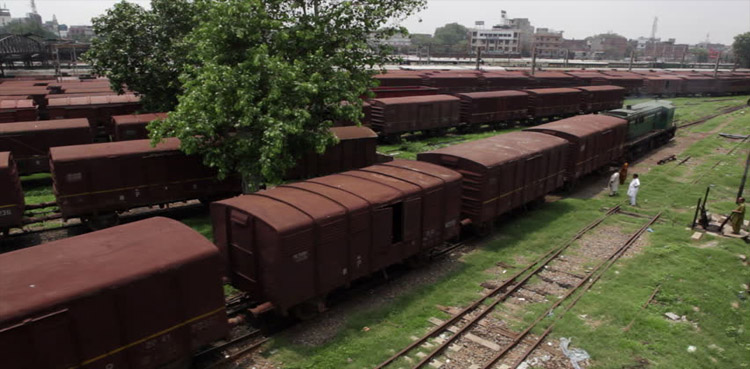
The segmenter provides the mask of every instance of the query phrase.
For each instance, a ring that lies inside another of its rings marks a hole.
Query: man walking
[[[741,197],[737,199],[738,208],[732,211],[731,217],[731,221],[734,234],[740,234],[740,230],[742,225],[743,225],[745,213],[745,198]]]
[[[640,183],[638,176],[638,174],[633,174],[633,178],[630,183],[628,189],[627,194],[630,200],[630,205],[632,206],[636,206],[636,199],[638,191],[639,191]]]
[[[620,185],[624,185],[625,182],[627,178],[628,168],[629,164],[626,162],[621,168],[619,174],[619,181]]]
[[[615,171],[611,176],[608,184],[610,192],[609,196],[613,196],[617,195],[620,183],[620,175],[618,171]]]

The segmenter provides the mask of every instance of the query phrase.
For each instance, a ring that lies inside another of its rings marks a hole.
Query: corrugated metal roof
[[[571,93],[580,93],[580,90],[573,88],[546,88],[542,89],[531,89],[523,90],[529,93],[542,95],[543,94],[548,94]]]
[[[113,121],[118,125],[138,124],[147,123],[155,120],[159,120],[167,118],[168,113],[151,113],[147,114],[138,114],[120,115],[112,116]]]
[[[388,98],[374,99],[370,101],[373,103],[378,103],[386,105],[408,104],[417,103],[439,102],[446,101],[459,101],[460,99],[454,96],[448,95],[427,95],[425,96],[418,96],[398,97]]]
[[[332,127],[331,130],[334,135],[340,140],[358,139],[365,138],[378,138],[377,134],[368,127],[360,126],[346,126],[344,127]]]
[[[534,132],[538,132],[546,130],[566,133],[578,137],[583,137],[614,128],[620,125],[626,125],[627,121],[625,119],[599,114],[589,114],[587,115],[580,115],[541,125],[524,129],[524,131]]]
[[[33,121],[6,123],[0,124],[0,135],[12,133],[30,132],[37,131],[47,131],[62,130],[74,128],[81,128],[90,129],[90,125],[87,118],[78,118],[76,119],[65,119],[41,121]]]
[[[33,100],[20,99],[18,100],[4,100],[0,101],[0,109],[35,109]]]
[[[70,97],[52,98],[52,94],[48,102],[48,106],[52,107],[75,106],[98,105],[130,103],[140,103],[140,98],[131,94],[126,94],[124,95],[96,96],[80,97]],[[55,95],[57,96],[63,96],[65,95]]]
[[[52,160],[57,162],[116,156],[175,151],[179,151],[180,141],[176,138],[168,138],[153,148],[148,139],[103,143],[57,147],[50,148],[50,156]]]
[[[526,92],[518,90],[502,90],[498,91],[475,92],[471,93],[461,93],[456,96],[465,96],[472,99],[497,98],[501,97],[522,96],[529,96]]]

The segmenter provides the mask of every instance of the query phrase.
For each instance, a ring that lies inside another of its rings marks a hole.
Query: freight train
[[[399,160],[288,184],[210,204],[215,248],[199,234],[176,221],[154,218],[27,249],[0,255],[0,268],[7,277],[0,280],[0,293],[13,302],[0,306],[0,354],[9,368],[53,368],[62,363],[66,367],[98,368],[102,367],[149,368],[188,361],[201,346],[227,335],[229,325],[222,301],[221,272],[237,288],[247,293],[258,304],[249,310],[256,314],[272,313],[304,317],[324,307],[327,294],[379,270],[425,254],[459,235],[462,227],[486,227],[498,217],[544,197],[570,181],[619,161],[642,139],[655,142],[674,134],[673,109],[666,101],[639,105],[608,115],[584,115],[420,154],[417,161]]]
[[[161,205],[198,198],[204,203],[241,193],[240,181],[232,178],[218,182],[215,171],[203,165],[198,156],[187,156],[179,150],[179,139],[169,138],[152,148],[149,140],[132,140],[104,143],[80,144],[91,140],[92,135],[86,119],[73,119],[54,123],[54,130],[47,127],[52,121],[0,124],[0,152],[7,150],[0,158],[0,230],[1,235],[10,229],[42,220],[79,218],[93,230],[115,225],[119,222],[119,213],[138,207]],[[373,165],[378,159],[376,153],[377,134],[365,127],[335,127],[330,129],[340,142],[321,155],[311,152],[301,158],[296,166],[290,169],[286,175],[288,179],[308,178]],[[40,218],[26,217],[19,175],[48,170],[51,172],[54,194],[57,201],[47,207],[57,206],[60,212]],[[69,146],[52,146],[53,142],[58,145],[64,143]]]

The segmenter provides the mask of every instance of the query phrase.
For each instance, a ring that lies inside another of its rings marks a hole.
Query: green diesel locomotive
[[[674,137],[676,129],[674,122],[674,118],[675,108],[671,102],[666,100],[656,100],[632,105],[628,105],[624,108],[611,110],[603,114],[622,118],[628,120],[628,135],[625,149],[626,155],[626,160],[630,161],[639,157],[646,152],[666,144]]]

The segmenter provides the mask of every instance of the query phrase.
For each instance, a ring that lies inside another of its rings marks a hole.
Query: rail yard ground
[[[572,338],[572,347],[585,349],[592,358],[582,366],[597,368],[750,368],[750,304],[747,300],[750,268],[740,255],[750,256],[750,247],[741,240],[705,235],[700,241],[691,241],[692,231],[686,229],[694,214],[696,200],[712,185],[707,208],[714,214],[730,213],[750,143],[720,137],[717,133],[750,134],[750,108],[745,108],[677,131],[676,140],[632,164],[630,173],[641,173],[642,188],[637,208],[625,205],[625,187],[621,187],[619,197],[610,198],[604,189],[608,175],[589,176],[573,191],[549,196],[545,204],[499,220],[491,235],[468,243],[448,256],[414,269],[398,268],[389,271],[390,280],[355,286],[355,290],[317,318],[298,324],[276,336],[256,354],[242,360],[236,367],[333,368],[372,368],[433,327],[432,318],[447,320],[450,311],[462,308],[488,290],[483,285],[497,283],[560,244],[609,209],[621,203],[624,211],[649,217],[663,210],[662,218],[602,278],[555,327],[551,334],[529,358],[540,368],[572,368],[558,346],[561,337]],[[571,273],[581,273],[594,262],[586,257],[608,253],[647,220],[619,213],[606,221],[573,245],[572,253],[581,257]],[[542,293],[508,305],[492,317],[505,322],[506,329],[517,332],[555,302],[559,293],[535,278],[531,283]],[[413,159],[416,153],[518,129],[512,128],[415,140],[379,147],[379,151],[398,157]],[[746,102],[749,96],[674,98],[680,125]],[[27,204],[54,201],[49,176],[39,175],[23,178]],[[211,227],[207,212],[195,211],[178,218],[210,239]],[[467,346],[458,351],[446,350],[440,358],[445,368],[454,367],[447,359],[477,355],[479,348]],[[408,359],[400,359],[388,368],[412,367],[419,360],[415,350]],[[656,161],[673,154],[678,159],[659,166]],[[37,225],[41,228],[60,227],[60,221]],[[678,315],[678,321],[665,317],[666,312]],[[541,334],[543,327],[537,327],[531,335]],[[643,308],[657,287],[653,300]],[[629,105],[644,99],[626,101]]]

